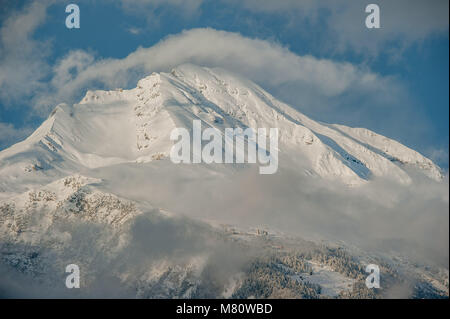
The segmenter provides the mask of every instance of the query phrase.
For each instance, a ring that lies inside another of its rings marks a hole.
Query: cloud
[[[354,2],[341,12],[339,9],[335,10],[329,22],[329,29],[334,28],[340,50],[351,49],[360,52],[367,52],[373,55],[378,54],[387,47],[390,50],[388,45],[401,49],[414,43],[421,42],[427,37],[438,34],[448,34],[449,16],[448,18],[449,2],[444,0],[439,0],[431,2],[420,0],[411,0],[389,1],[384,0],[376,2],[380,7],[382,28],[375,30],[367,30],[362,22],[365,18],[367,14],[363,14],[366,3],[362,1],[358,2]],[[340,5],[346,6],[341,0]]]
[[[381,28],[376,30],[368,30],[365,25],[366,16],[365,9],[370,2],[360,0],[350,1],[345,0],[327,1],[316,1],[308,0],[304,1],[288,0],[282,1],[260,0],[233,1],[235,6],[240,5],[251,12],[270,14],[282,14],[289,22],[288,27],[298,29],[299,33],[303,32],[301,27],[309,24],[311,28],[318,28],[322,30],[321,46],[327,50],[337,52],[350,51],[366,55],[375,56],[387,48],[393,53],[399,49],[403,49],[411,44],[423,41],[427,37],[438,34],[448,34],[449,18],[448,14],[449,2],[445,0],[437,0],[432,2],[424,0],[399,0],[395,1],[383,0],[375,2],[380,6]]]
[[[50,70],[50,66],[44,61],[49,53],[50,42],[41,42],[33,40],[32,37],[36,28],[45,21],[47,8],[53,1],[48,1],[35,1],[27,5],[20,11],[11,12],[1,26],[0,31],[0,98],[3,102],[10,103],[16,100],[33,96],[40,88],[46,86],[43,82],[45,77]]]
[[[168,71],[173,67],[188,62],[211,67],[222,67],[243,75],[270,88],[279,87],[289,83],[295,83],[302,85],[316,94],[330,97],[342,95],[351,91],[368,92],[390,90],[394,84],[392,80],[351,64],[324,59],[318,59],[312,56],[298,56],[282,46],[267,41],[243,37],[239,34],[209,29],[193,29],[166,38],[151,48],[140,48],[123,59],[102,59],[94,62],[93,58],[86,53],[78,51],[72,52],[62,59],[54,69],[55,78],[52,84],[58,98],[70,99],[82,89],[94,83],[101,84],[107,87],[120,85],[125,86],[134,86],[139,77],[154,71]],[[61,69],[79,62],[83,53],[83,62],[76,71],[76,76],[60,78]]]
[[[166,217],[156,210],[150,210],[130,219],[129,223],[115,227],[78,220],[62,219],[51,224],[38,245],[18,243],[0,245],[0,255],[11,257],[0,260],[0,298],[127,298],[146,297],[157,298],[182,295],[187,291],[182,289],[195,284],[215,297],[219,296],[225,289],[232,276],[241,271],[244,265],[253,255],[253,250],[225,240],[210,225],[180,216]],[[65,266],[75,263],[80,268],[80,289],[67,289],[64,284],[66,279]],[[64,250],[57,249],[45,239],[48,235],[65,233],[70,240],[64,243]],[[11,256],[22,256],[12,260]]]
[[[433,147],[428,150],[429,156],[430,159],[435,163],[437,163],[441,165],[441,167],[447,168],[448,171],[449,163],[449,154],[448,145],[444,146],[446,147],[436,148]]]
[[[365,25],[365,19],[367,15],[365,9],[369,2],[361,0],[350,1],[346,0],[327,1],[307,0],[284,0],[280,1],[266,0],[227,0],[215,4],[219,7],[228,7],[238,11],[249,11],[256,15],[260,14],[276,16],[283,16],[286,28],[295,29],[302,35],[312,34],[304,28],[306,27],[321,31],[312,33],[316,41],[319,36],[320,46],[328,52],[342,53],[347,51],[370,56],[376,56],[388,47],[389,54],[398,56],[404,48],[437,34],[448,34],[449,16],[448,18],[449,3],[445,0],[436,0],[432,2],[425,0],[381,0],[376,2],[380,7],[382,28],[377,30],[368,30]],[[157,0],[121,0],[125,8],[133,8],[137,14],[152,14],[157,9],[178,7],[180,14],[189,18],[201,13],[202,6],[207,1],[201,0],[180,1],[176,0],[165,1]]]
[[[129,27],[127,31],[132,34],[135,35],[137,35],[141,33],[142,31],[142,29],[134,27]]]
[[[406,256],[412,260],[448,267],[449,247],[448,178],[442,182],[436,182],[414,171],[409,172],[413,179],[413,187],[406,187],[389,180],[376,178],[366,185],[356,188],[342,187],[342,184],[306,176],[289,168],[290,164],[280,159],[280,163],[284,163],[274,175],[259,175],[256,166],[215,179],[210,175],[205,176],[205,168],[188,165],[174,165],[169,162],[158,164],[157,168],[150,166],[131,167],[121,166],[122,174],[116,176],[117,168],[105,168],[97,172],[107,183],[110,191],[121,196],[138,201],[147,201],[165,210],[195,219],[235,225],[243,228],[248,227],[268,228],[307,239],[324,239],[333,242],[340,242],[358,248],[372,256],[390,254],[396,256]]]

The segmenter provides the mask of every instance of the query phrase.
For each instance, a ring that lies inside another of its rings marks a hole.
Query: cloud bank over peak
[[[242,75],[261,84],[274,87],[295,81],[301,82],[324,96],[336,96],[357,88],[368,91],[388,88],[392,83],[389,78],[384,78],[372,72],[347,63],[334,62],[326,59],[318,59],[312,56],[298,56],[282,46],[268,41],[244,37],[237,33],[233,33],[211,29],[192,29],[179,34],[170,36],[150,48],[139,48],[123,59],[105,59],[95,60],[93,56],[83,51],[72,51],[54,67],[54,78],[52,85],[59,97],[64,98],[63,92],[69,97],[90,82],[102,83],[106,86],[117,85],[129,86],[135,84],[139,77],[154,71],[167,71],[176,66],[187,62],[207,66],[222,67]],[[76,73],[72,78],[67,76],[69,68],[76,68]]]

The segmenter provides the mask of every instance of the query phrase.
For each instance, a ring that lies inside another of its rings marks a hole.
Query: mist
[[[448,175],[442,182],[436,182],[411,168],[408,173],[412,178],[412,184],[404,185],[389,179],[373,177],[371,181],[361,186],[351,187],[338,182],[307,176],[284,166],[275,174],[268,176],[260,175],[255,167],[247,167],[230,171],[220,165],[214,168],[215,172],[204,166],[172,165],[163,161],[144,167],[124,166],[114,170],[114,174],[109,174],[108,168],[95,172],[104,178],[106,189],[144,204],[148,203],[177,215],[218,224],[229,224],[241,227],[259,227],[309,239],[336,241],[380,254],[404,256],[422,262],[448,267],[449,250]]]

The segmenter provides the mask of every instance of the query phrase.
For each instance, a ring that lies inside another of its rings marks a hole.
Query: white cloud
[[[376,56],[389,45],[391,45],[391,54],[396,55],[411,44],[419,42],[435,34],[448,34],[449,20],[449,0],[395,0],[380,0],[376,2],[380,7],[382,29],[368,30],[364,22],[367,15],[365,8],[370,2],[363,0],[336,0],[332,1],[320,0],[222,0],[222,5],[231,6],[236,10],[247,10],[251,12],[258,13],[282,15],[288,28],[297,28],[299,33],[313,33],[315,37],[323,35],[320,39],[320,46],[329,51],[343,52],[348,50],[370,56]],[[186,17],[192,17],[201,12],[205,0],[190,0],[186,1],[178,0],[121,0],[125,8],[131,9],[138,14],[152,15],[156,8],[177,7],[177,12]],[[311,32],[304,27],[308,26],[315,31],[320,30],[320,32]]]
[[[227,175],[227,178],[205,178],[202,169],[161,163],[157,170],[151,169],[152,178],[146,178],[145,168],[137,170],[122,166],[123,174],[117,174],[117,168],[106,168],[101,171],[101,179],[108,181],[109,190],[119,196],[139,201],[146,201],[173,213],[195,219],[213,221],[217,224],[229,224],[241,227],[264,227],[307,239],[314,238],[341,242],[358,247],[369,253],[378,253],[408,256],[423,262],[440,264],[448,268],[449,247],[448,176],[441,182],[435,182],[413,168],[408,172],[413,179],[413,187],[405,187],[388,179],[374,177],[371,182],[356,188],[343,187],[341,183],[307,176],[301,171],[290,168],[289,164],[281,165],[275,175],[259,175],[257,167],[251,167],[236,174]],[[152,193],[148,189],[158,190]]]
[[[49,51],[49,43],[34,41],[32,36],[36,28],[45,21],[47,8],[53,1],[37,1],[29,4],[22,11],[11,13],[1,26],[0,31],[0,99],[6,102],[10,102],[22,98],[28,97],[34,94],[38,89],[44,85],[41,81],[48,74],[50,67],[45,63],[45,59]]]
[[[437,0],[433,1],[421,0],[380,0],[376,2],[380,6],[381,29],[369,30],[365,27],[365,19],[367,15],[364,8],[371,2],[360,0],[341,0],[327,1],[307,0],[303,1],[289,0],[276,1],[266,0],[246,0],[236,1],[232,2],[254,12],[263,12],[267,14],[283,14],[290,22],[290,28],[298,28],[299,32],[305,32],[302,27],[306,21],[310,23],[310,28],[325,30],[321,46],[332,51],[344,51],[348,50],[363,54],[376,55],[386,48],[387,43],[400,50],[414,43],[419,42],[434,34],[448,34],[449,18],[448,12],[449,8],[449,0]]]
[[[57,86],[61,83],[66,83],[72,81],[75,75],[83,71],[85,68],[94,63],[94,56],[82,50],[75,50],[77,51],[72,51],[66,56],[59,61],[53,68],[53,77],[51,83],[53,86]]]
[[[142,29],[134,27],[131,27],[127,29],[128,32],[134,35],[137,35],[141,33],[142,31]]]
[[[167,38],[154,46],[149,48],[140,48],[123,59],[102,59],[94,62],[93,57],[84,52],[78,51],[72,52],[63,59],[59,63],[54,69],[55,76],[52,84],[58,98],[63,99],[70,99],[82,89],[92,83],[101,83],[107,87],[126,86],[134,85],[139,77],[154,71],[167,71],[180,64],[189,62],[207,66],[222,67],[243,75],[250,79],[268,87],[275,87],[294,82],[314,90],[314,93],[330,97],[344,94],[351,90],[368,91],[387,90],[392,84],[391,80],[380,76],[368,70],[360,68],[349,63],[340,63],[308,56],[298,56],[282,46],[267,41],[247,38],[238,34],[210,29],[193,29]],[[67,72],[68,68],[76,65],[76,76],[70,77]]]
[[[449,152],[448,145],[447,145],[440,148],[436,148],[432,147],[429,149],[427,153],[429,153],[429,158],[435,163],[436,163],[442,167],[446,167],[448,171],[449,161]]]

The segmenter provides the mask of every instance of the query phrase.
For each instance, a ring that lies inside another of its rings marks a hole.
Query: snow
[[[306,273],[298,274],[292,276],[292,278],[298,281],[303,282],[308,282],[314,284],[320,285],[321,289],[321,295],[332,297],[338,296],[340,292],[347,291],[351,291],[355,282],[355,280],[332,270],[331,268],[325,265],[322,265],[314,261],[310,261],[309,264],[311,265],[313,274]]]

